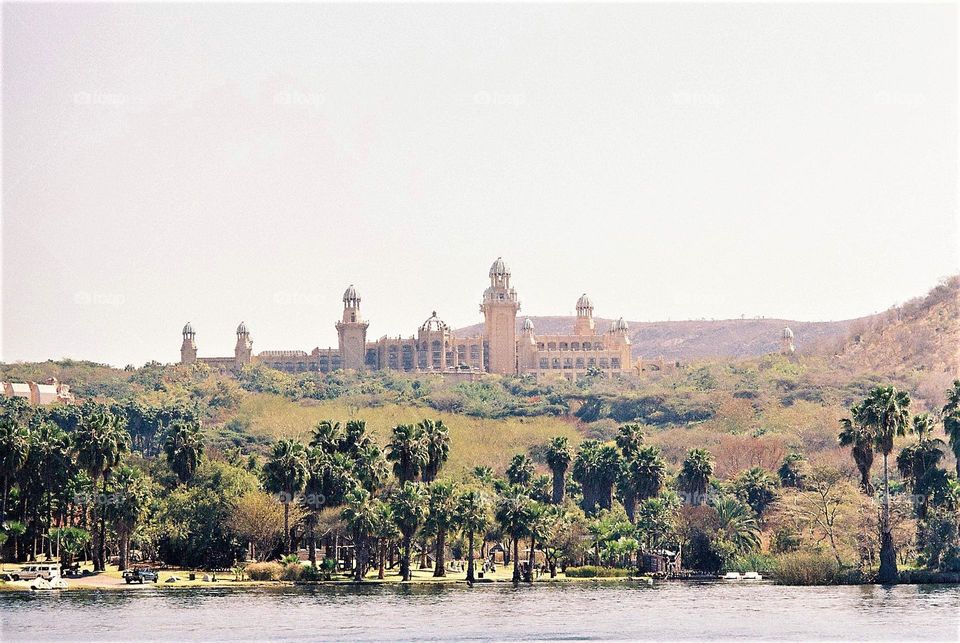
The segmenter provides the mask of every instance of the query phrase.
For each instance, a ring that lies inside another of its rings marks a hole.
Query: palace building
[[[415,373],[437,373],[470,379],[481,373],[534,375],[538,377],[563,377],[573,380],[593,372],[608,376],[637,371],[641,368],[633,365],[627,323],[620,317],[607,332],[598,332],[594,324],[592,300],[584,293],[577,301],[575,325],[570,335],[538,335],[530,318],[523,321],[518,334],[517,317],[521,307],[517,293],[510,283],[511,273],[505,262],[499,257],[489,269],[490,284],[483,292],[480,310],[484,317],[483,333],[472,336],[458,336],[433,312],[412,337],[382,337],[375,341],[367,341],[368,322],[361,315],[361,298],[352,284],[343,292],[343,316],[335,325],[338,335],[337,348],[315,348],[309,352],[298,350],[269,350],[254,354],[251,333],[243,321],[236,330],[237,339],[233,357],[198,357],[195,331],[189,321],[182,330],[181,364],[198,362],[226,371],[236,371],[248,364],[257,363],[288,372],[330,372],[338,370],[387,369]]]

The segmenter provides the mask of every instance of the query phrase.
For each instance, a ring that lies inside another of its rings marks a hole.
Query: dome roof
[[[578,300],[576,306],[578,308],[594,308],[591,300],[585,292]]]
[[[191,334],[195,334],[194,330],[190,322],[187,322],[185,326],[183,328],[182,332],[184,335]]]
[[[436,311],[433,311],[431,316],[421,325],[420,330],[428,332],[445,331],[449,330],[447,324],[438,318]]]
[[[502,258],[503,257],[498,257],[491,266],[489,273],[489,277],[500,276],[508,276],[511,274],[509,268]]]
[[[629,327],[627,322],[621,317],[612,324],[612,330],[617,331],[627,331]]]
[[[237,334],[246,334],[249,332],[245,323],[246,322],[242,322],[238,325],[237,330]]]
[[[531,319],[528,318],[527,317],[523,323],[522,328],[525,331],[533,331],[534,329],[534,324]]]
[[[791,339],[795,336],[793,332],[789,327],[785,327],[783,331],[782,336],[784,339]]]
[[[359,296],[352,283],[345,291],[343,295],[343,300],[344,302],[356,300],[359,300]]]

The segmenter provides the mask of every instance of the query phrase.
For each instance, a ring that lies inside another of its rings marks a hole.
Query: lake
[[[505,584],[480,585],[476,587],[427,585],[316,586],[312,587],[167,589],[155,587],[108,591],[96,590],[40,594],[0,592],[0,640],[160,640],[173,641],[277,639],[281,640],[484,639],[630,639],[705,640],[723,638],[769,639],[916,640],[958,640],[960,636],[960,586],[908,585],[899,586],[785,587],[764,583],[674,581],[655,584],[584,582],[516,587]]]

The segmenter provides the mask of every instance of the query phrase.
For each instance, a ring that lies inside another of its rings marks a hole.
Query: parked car
[[[60,563],[40,563],[38,564],[30,564],[22,566],[20,570],[11,572],[13,580],[33,580],[37,578],[41,578],[48,580],[60,576]]]
[[[142,584],[147,581],[157,583],[159,576],[157,572],[148,568],[135,568],[123,572],[123,577],[126,583],[130,584],[134,582],[138,582]]]

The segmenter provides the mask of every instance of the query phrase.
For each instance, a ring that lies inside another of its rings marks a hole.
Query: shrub
[[[567,577],[576,578],[590,578],[613,577],[626,577],[630,575],[631,569],[603,567],[589,565],[578,567],[568,567],[565,572]]]
[[[830,556],[814,552],[793,552],[776,557],[774,568],[776,583],[790,585],[827,585],[844,583],[845,575],[838,567],[836,560]]]
[[[294,563],[288,564],[284,567],[280,578],[285,581],[296,581],[301,579],[304,567],[299,563]]]
[[[246,566],[245,571],[250,579],[256,581],[270,581],[279,580],[285,568],[277,562],[264,562],[262,563],[253,563]]]
[[[307,582],[315,582],[322,579],[321,571],[315,566],[311,565],[304,565],[302,569],[299,580]]]
[[[757,553],[738,555],[728,566],[728,570],[742,573],[751,571],[766,572],[776,569],[777,561],[774,557],[768,555]]]

